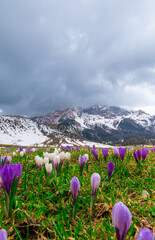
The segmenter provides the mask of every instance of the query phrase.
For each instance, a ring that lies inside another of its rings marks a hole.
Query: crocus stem
[[[90,216],[92,216],[92,213],[94,200],[95,195],[92,195],[90,205]]]
[[[55,167],[55,175],[57,178],[57,169]]]
[[[74,219],[75,219],[78,207],[78,197],[77,197],[74,204],[73,215]]]
[[[7,200],[6,206],[7,214],[7,218],[9,216],[10,206],[9,196],[10,195],[6,194],[6,198],[7,196],[6,200]]]
[[[25,182],[25,192],[26,190],[26,184],[27,180],[26,182],[27,172],[27,165],[26,161],[27,163],[26,159],[26,155],[25,158],[25,180],[24,178]]]

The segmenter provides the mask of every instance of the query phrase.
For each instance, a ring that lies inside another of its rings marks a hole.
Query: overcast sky
[[[41,115],[57,109],[61,109],[71,106],[80,106],[85,107],[97,104],[110,105],[142,109],[155,115],[155,0],[136,0],[132,1],[126,0],[10,0],[0,0],[0,104],[1,114]]]

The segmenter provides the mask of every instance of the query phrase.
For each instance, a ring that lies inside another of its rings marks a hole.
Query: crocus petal
[[[4,166],[1,166],[0,170],[1,174],[0,172],[1,182],[1,184],[2,188],[6,190],[7,194],[9,195],[10,190],[12,182],[13,182],[14,176],[14,172],[13,170],[10,166],[6,165],[2,165]]]
[[[141,160],[141,150],[139,148],[136,153],[138,161],[139,160]]]
[[[148,149],[144,148],[143,148],[141,152],[143,160],[145,160],[148,153],[149,152]]]
[[[94,156],[96,160],[98,160],[97,149],[93,149],[92,152],[92,153]]]
[[[113,152],[116,158],[117,159],[119,152],[118,148],[116,147],[114,147],[113,150]]]
[[[117,239],[120,240],[125,240],[126,235],[131,225],[132,217],[132,216],[129,209],[121,202],[117,202],[114,206],[112,212],[112,222],[114,226],[116,233]]]
[[[7,240],[7,231],[5,229],[1,229],[0,232],[0,240]]]
[[[136,240],[154,240],[154,234],[148,229],[146,228],[141,229],[138,233],[137,238]]]
[[[105,162],[106,160],[106,158],[108,154],[108,149],[102,149],[102,153],[104,157]]]
[[[107,169],[108,167],[108,178],[107,176],[108,180],[113,173],[115,165],[114,164],[111,160],[108,164]]]
[[[80,188],[80,184],[78,178],[76,177],[74,177],[71,179],[70,186],[71,191],[74,204],[75,204],[75,203],[77,196],[78,193]]]
[[[97,173],[93,173],[91,177],[92,192],[92,195],[95,195],[98,188],[100,184],[101,178],[99,174]]]
[[[119,153],[122,161],[123,161],[125,156],[126,150],[125,148],[120,147],[119,149]]]

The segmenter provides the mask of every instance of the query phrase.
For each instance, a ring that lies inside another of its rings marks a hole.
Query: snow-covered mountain
[[[45,141],[47,140],[47,136],[44,135],[38,128],[37,124],[30,119],[20,116],[0,116],[0,144],[15,145],[33,145],[40,144]]]
[[[127,139],[138,138],[143,138],[141,137],[150,138],[155,138],[155,116],[152,116],[140,110],[138,111],[131,111],[121,108],[113,106],[110,107],[97,105],[89,108],[70,108],[63,110],[50,113],[42,117],[32,118],[38,125],[45,125],[52,128],[54,127],[58,129],[65,134],[69,134],[72,136],[79,135],[87,139],[101,142],[104,141],[108,142],[112,141],[121,142]]]
[[[152,116],[140,110],[138,111],[132,111],[113,106],[111,107],[96,105],[89,108],[70,108],[46,114],[45,116],[40,117],[28,118],[20,116],[0,116],[0,144],[34,145],[41,144],[53,144],[57,138],[57,143],[61,144],[65,140],[67,144],[67,139],[74,139],[75,142],[88,140],[92,141],[114,143],[120,143],[129,141],[130,144],[136,139],[140,139],[150,141],[150,139],[154,141],[155,137],[155,116]]]

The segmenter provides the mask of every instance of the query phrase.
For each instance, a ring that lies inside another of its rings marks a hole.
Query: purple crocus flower
[[[0,232],[0,240],[7,240],[7,231],[5,229],[1,229]]]
[[[20,146],[19,149],[19,151],[23,151],[24,147],[22,146]]]
[[[137,155],[135,151],[133,154],[136,161],[138,163]]]
[[[142,156],[142,159],[145,160],[147,155],[149,152],[149,150],[145,148],[143,148],[141,152]]]
[[[90,147],[91,146],[87,145],[87,148],[90,149]]]
[[[12,162],[10,165],[11,166],[5,165],[1,166],[0,170],[1,186],[2,188],[6,190],[6,191],[9,196],[10,189],[13,182],[14,178],[18,177],[18,181],[17,184],[18,184],[22,171],[22,167],[20,163],[18,163],[14,165],[13,164]]]
[[[94,197],[99,186],[101,179],[100,175],[97,173],[93,173],[91,177],[92,192],[92,194]]]
[[[136,153],[138,161],[139,160],[141,160],[141,150],[139,149],[137,149]]]
[[[85,155],[81,156],[81,154],[79,157],[79,161],[81,169],[82,169],[84,163],[85,164],[87,161],[87,157]]]
[[[32,151],[31,147],[30,149],[29,147],[26,151],[28,154]]]
[[[115,155],[116,159],[116,161],[119,153],[119,151],[117,147],[114,147],[113,150],[114,155]]]
[[[0,169],[0,179],[1,187],[6,190],[7,194],[9,195],[10,190],[11,186],[11,185],[13,182],[14,177],[14,173],[12,167],[11,167],[7,165],[2,165]]]
[[[6,159],[6,164],[11,162],[12,158],[11,156],[7,156]]]
[[[94,156],[97,161],[98,159],[97,150],[95,148],[94,150],[93,148],[92,153]]]
[[[71,180],[70,185],[71,192],[73,200],[74,206],[75,204],[75,203],[77,196],[78,193],[80,188],[80,184],[78,178],[77,177],[73,177]]]
[[[1,156],[1,160],[3,160],[4,161],[6,157],[7,156]]]
[[[92,212],[94,200],[95,195],[100,184],[101,178],[99,174],[97,173],[93,173],[91,177],[92,192],[91,202],[90,203],[90,215],[92,215]]]
[[[79,146],[78,147],[77,145],[76,150],[79,151]]]
[[[66,149],[68,152],[70,148],[67,144]]]
[[[144,228],[140,230],[139,230],[136,240],[154,240],[154,235],[149,229],[145,228]]]
[[[121,202],[117,202],[114,206],[112,210],[112,222],[114,226],[116,233],[117,240],[125,240],[125,238],[129,229],[131,225],[132,220],[132,216],[129,209],[128,209],[126,205],[125,205]]]
[[[3,164],[6,163],[5,159],[6,161],[6,156],[1,156],[0,159],[0,167],[3,161]]]
[[[6,149],[7,152],[11,152],[11,149]]]
[[[106,160],[108,153],[108,149],[104,148],[106,149],[102,149],[102,153],[104,157],[105,163],[106,161]]]
[[[17,185],[18,185],[20,177],[21,177],[22,171],[22,167],[20,163],[19,162],[16,164],[11,163],[10,166],[12,166],[14,173],[14,178],[18,177],[18,180]]]
[[[108,170],[108,174],[107,178],[108,180],[113,173],[115,165],[114,164],[112,161],[110,161],[107,166]]]
[[[119,154],[121,158],[122,162],[123,161],[125,156],[126,150],[125,148],[120,147],[119,150]]]
[[[95,149],[95,143],[93,146],[93,149]]]

